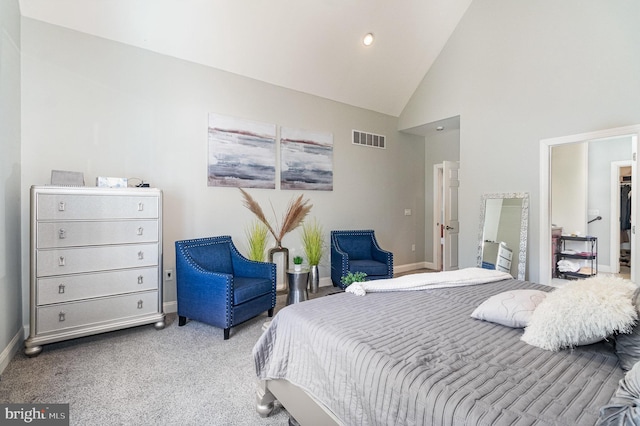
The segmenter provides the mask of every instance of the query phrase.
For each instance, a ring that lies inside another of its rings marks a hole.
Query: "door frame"
[[[611,214],[610,227],[610,272],[616,274],[620,272],[620,219],[620,172],[622,168],[632,167],[632,160],[624,160],[622,161],[615,161],[611,163],[611,178],[610,185],[611,195],[610,199],[611,201],[610,210]],[[618,217],[618,220],[613,219]]]
[[[459,269],[459,187],[460,183],[459,176],[459,161],[449,161],[445,160],[443,163],[443,218],[444,222],[443,239],[443,251],[442,270],[447,271]]]
[[[442,271],[443,259],[443,253],[442,249],[443,241],[442,229],[443,213],[443,163],[433,165],[433,240],[433,264],[432,269],[439,271]]]
[[[552,279],[551,266],[551,218],[550,199],[551,193],[550,178],[551,151],[553,146],[571,143],[584,142],[592,140],[626,136],[630,136],[632,140],[632,181],[636,181],[637,157],[637,147],[640,136],[640,125],[627,126],[554,138],[540,140],[540,185],[539,189],[540,197],[540,206],[539,215],[540,219],[539,236],[539,258],[538,283],[549,285]],[[633,201],[631,221],[632,219],[631,253],[632,257],[631,266],[631,280],[636,283],[640,282],[637,276],[639,270],[636,266],[640,259],[635,248],[637,236],[635,229],[637,207],[639,204],[636,196]]]

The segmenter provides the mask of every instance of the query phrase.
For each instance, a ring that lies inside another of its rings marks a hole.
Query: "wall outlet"
[[[173,269],[166,269],[164,272],[164,279],[165,281],[169,281],[173,280],[174,274]]]
[[[404,211],[404,215],[407,216],[411,216],[412,214],[412,210],[410,209],[405,209]]]
[[[412,244],[411,249],[412,252],[415,251],[415,244]]]

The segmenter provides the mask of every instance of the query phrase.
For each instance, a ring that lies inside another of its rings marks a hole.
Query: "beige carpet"
[[[166,329],[158,331],[151,326],[143,326],[44,346],[43,352],[37,358],[28,358],[21,352],[14,357],[0,378],[0,403],[70,403],[70,425],[244,425],[251,426],[288,424],[288,413],[278,405],[271,417],[262,420],[255,411],[255,372],[251,349],[261,334],[264,322],[270,319],[266,313],[232,329],[230,340],[224,341],[221,329],[192,321],[179,328],[175,314],[168,315]],[[321,297],[340,290],[332,286],[322,288],[310,297]],[[283,293],[277,296],[276,312],[286,305],[287,294]]]

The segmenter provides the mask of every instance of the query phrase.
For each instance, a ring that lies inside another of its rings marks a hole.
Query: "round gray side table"
[[[288,293],[287,305],[296,303],[308,300],[307,286],[309,275],[309,269],[303,268],[300,270],[288,269],[287,271],[289,292]]]

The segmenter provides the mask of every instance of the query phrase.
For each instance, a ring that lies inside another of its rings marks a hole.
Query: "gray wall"
[[[245,228],[255,217],[243,207],[239,189],[207,187],[207,113],[212,112],[291,127],[332,133],[334,138],[334,191],[304,191],[313,205],[311,216],[319,219],[327,236],[331,229],[373,228],[382,247],[394,252],[396,266],[424,262],[424,170],[425,144],[423,138],[398,132],[397,118],[353,107],[77,32],[24,18],[22,24],[23,146],[22,217],[28,218],[28,189],[32,184],[48,184],[52,168],[83,172],[87,183],[94,186],[96,176],[117,176],[142,178],[164,191],[164,268],[173,268],[175,263],[174,240],[229,234],[243,251]],[[301,191],[262,190],[248,189],[269,215],[271,201],[279,217],[291,198]],[[353,145],[350,138],[352,128],[387,135],[388,148],[384,150]],[[295,255],[301,251],[299,232],[286,235],[283,244]],[[165,285],[165,302],[175,301],[175,280]],[[23,223],[23,258],[28,259],[28,223]],[[319,272],[325,284],[329,276],[329,253]],[[27,287],[28,265],[25,261],[23,287]],[[413,216],[403,215],[406,208],[412,209]],[[23,303],[26,324],[27,299]]]
[[[4,370],[13,353],[17,349],[22,337],[22,296],[20,270],[20,229],[21,225],[20,210],[20,122],[21,97],[20,92],[20,18],[18,0],[0,1],[0,180],[0,211],[2,215],[0,222],[0,373]]]
[[[540,140],[544,139],[636,124],[640,123],[640,57],[637,53],[640,42],[640,27],[636,24],[640,11],[640,2],[617,0],[602,2],[598,0],[535,1],[515,0],[474,0],[437,60],[416,91],[400,117],[399,128],[406,129],[457,115],[461,117],[460,144],[460,266],[475,265],[479,216],[478,209],[481,194],[491,192],[530,192],[529,258],[529,279],[539,281],[539,231]]]

